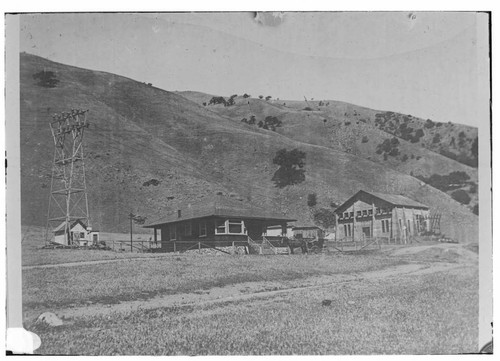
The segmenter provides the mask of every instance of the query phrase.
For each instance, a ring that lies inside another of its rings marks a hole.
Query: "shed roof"
[[[152,228],[155,226],[187,220],[202,218],[213,216],[258,219],[278,221],[296,221],[292,219],[268,209],[261,208],[250,205],[238,200],[222,196],[216,196],[214,200],[210,202],[186,207],[180,209],[180,218],[177,210],[160,218],[153,222],[144,226],[146,228]]]
[[[374,197],[387,203],[393,206],[398,206],[412,208],[429,209],[429,207],[421,203],[402,195],[388,194],[376,192],[369,192],[361,190],[354,195],[336,209],[335,212],[343,212],[347,205],[351,203],[355,200],[364,197],[369,196]]]

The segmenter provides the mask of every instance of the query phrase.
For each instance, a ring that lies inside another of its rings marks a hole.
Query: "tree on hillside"
[[[258,99],[262,99],[265,97],[262,95],[257,96],[260,98]]]
[[[308,193],[307,204],[309,207],[313,207],[316,206],[317,202],[317,197],[316,193],[310,193],[309,195]]]
[[[460,189],[455,191],[451,194],[452,198],[461,203],[466,205],[470,203],[471,198],[470,197],[465,190]]]
[[[249,118],[248,124],[253,125],[256,123],[256,117],[253,115],[251,115],[250,120]]]
[[[33,74],[33,79],[38,80],[37,85],[48,88],[55,88],[59,82],[59,81],[56,77],[55,73],[51,71],[46,71],[44,70],[37,73]]]
[[[268,95],[268,96],[265,97],[265,100],[268,101],[272,98],[272,97]]]
[[[235,94],[231,96],[230,97],[226,103],[226,106],[231,106],[235,104],[235,101],[234,100],[237,96],[237,94]]]
[[[273,163],[279,166],[278,170],[274,174],[272,180],[275,184],[276,187],[283,188],[289,185],[297,184],[303,182],[305,179],[305,169],[304,171],[306,153],[297,149],[288,151],[284,148],[277,152],[273,159]]]
[[[224,104],[222,105],[227,106],[227,103],[224,97],[212,97],[209,102],[208,105]]]
[[[334,210],[326,208],[320,208],[314,212],[313,218],[315,223],[321,227],[326,229],[331,228],[335,226],[335,215]]]
[[[248,98],[252,96],[246,93],[243,95],[243,98]]]

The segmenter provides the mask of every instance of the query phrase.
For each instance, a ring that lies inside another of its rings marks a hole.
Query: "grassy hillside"
[[[209,200],[217,190],[238,196],[247,202],[270,208],[304,222],[310,222],[311,208],[307,206],[307,194],[317,193],[319,207],[327,207],[333,202],[341,203],[360,189],[406,195],[443,212],[442,229],[449,236],[469,241],[477,240],[477,217],[447,195],[394,168],[336,148],[313,137],[302,137],[300,133],[307,133],[303,125],[291,123],[275,132],[233,120],[241,115],[224,112],[244,112],[244,103],[263,114],[282,114],[287,111],[294,116],[301,111],[278,104],[269,104],[260,100],[239,98],[240,107],[204,106],[179,95],[116,75],[71,67],[27,54],[21,54],[21,174],[22,222],[26,225],[44,225],[47,208],[53,147],[48,124],[53,113],[81,107],[89,110],[89,120],[92,124],[85,136],[89,201],[94,227],[106,232],[127,230],[129,211],[154,219],[185,205]],[[306,180],[297,185],[277,189],[271,180],[277,167],[272,160],[277,151],[282,148],[291,149],[297,148],[306,153]],[[53,72],[59,81],[54,88],[39,86],[33,75],[43,70]],[[315,130],[312,118],[310,134]]]
[[[403,173],[425,180],[433,175],[447,175],[452,172],[465,172],[470,180],[447,191],[450,194],[459,189],[463,189],[471,199],[468,205],[471,210],[478,202],[477,189],[477,168],[470,165],[477,165],[477,159],[471,154],[475,138],[477,143],[477,129],[463,125],[448,123],[442,124],[392,112],[382,112],[337,101],[285,101],[248,98],[237,96],[234,106],[206,105],[207,109],[237,121],[255,116],[257,122],[271,116],[280,120],[283,125],[275,130],[290,138],[303,142],[320,145],[356,155],[391,168]],[[179,92],[179,94],[199,104],[208,104],[212,96],[197,92]],[[398,145],[391,148],[385,145],[396,137]]]

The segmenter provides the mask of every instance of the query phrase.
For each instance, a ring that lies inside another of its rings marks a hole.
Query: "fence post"
[[[198,242],[198,248],[200,254],[201,252],[201,244],[202,243]]]
[[[236,254],[235,244],[233,240],[232,242],[233,254]]]
[[[176,251],[176,242],[175,241],[173,242],[174,248],[174,254]]]

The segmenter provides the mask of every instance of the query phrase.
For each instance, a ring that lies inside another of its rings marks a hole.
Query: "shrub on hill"
[[[243,98],[248,98],[252,96],[246,93],[243,95]]]
[[[434,122],[430,119],[427,119],[425,124],[424,127],[430,129],[434,127],[435,126]]]
[[[56,77],[55,73],[51,71],[46,71],[44,70],[37,73],[33,74],[33,79],[38,80],[37,85],[48,88],[55,88],[59,82],[59,81]]]
[[[367,136],[363,136],[362,141],[362,143],[367,143],[369,140]]]
[[[451,194],[452,198],[461,203],[465,205],[469,204],[471,199],[470,197],[465,190],[460,189],[455,191]]]
[[[262,95],[257,96],[260,98],[258,99],[262,99],[265,97]]]
[[[313,207],[316,206],[317,202],[317,197],[316,193],[310,193],[309,195],[308,193],[307,204],[309,207]]]
[[[379,154],[384,154],[384,160],[387,160],[387,156],[396,156],[400,154],[398,147],[400,143],[398,139],[395,137],[391,138],[393,139],[385,139],[383,143],[380,143],[377,147],[376,153]]]
[[[478,215],[479,211],[479,209],[478,204],[475,204],[472,210],[473,213],[477,215]]]
[[[288,151],[284,148],[278,151],[273,159],[273,163],[279,166],[278,170],[274,174],[272,180],[278,188],[283,188],[289,185],[297,184],[303,182],[305,179],[305,169],[304,171],[306,153],[297,149]]]
[[[265,100],[268,101],[272,98],[269,94],[268,96],[265,97]]]
[[[461,188],[465,186],[470,178],[466,172],[460,171],[454,171],[447,175],[443,175],[433,174],[428,178],[421,176],[416,177],[433,187],[445,192],[451,190]]]
[[[313,109],[310,107],[306,107],[302,110],[308,111],[312,111]]]

